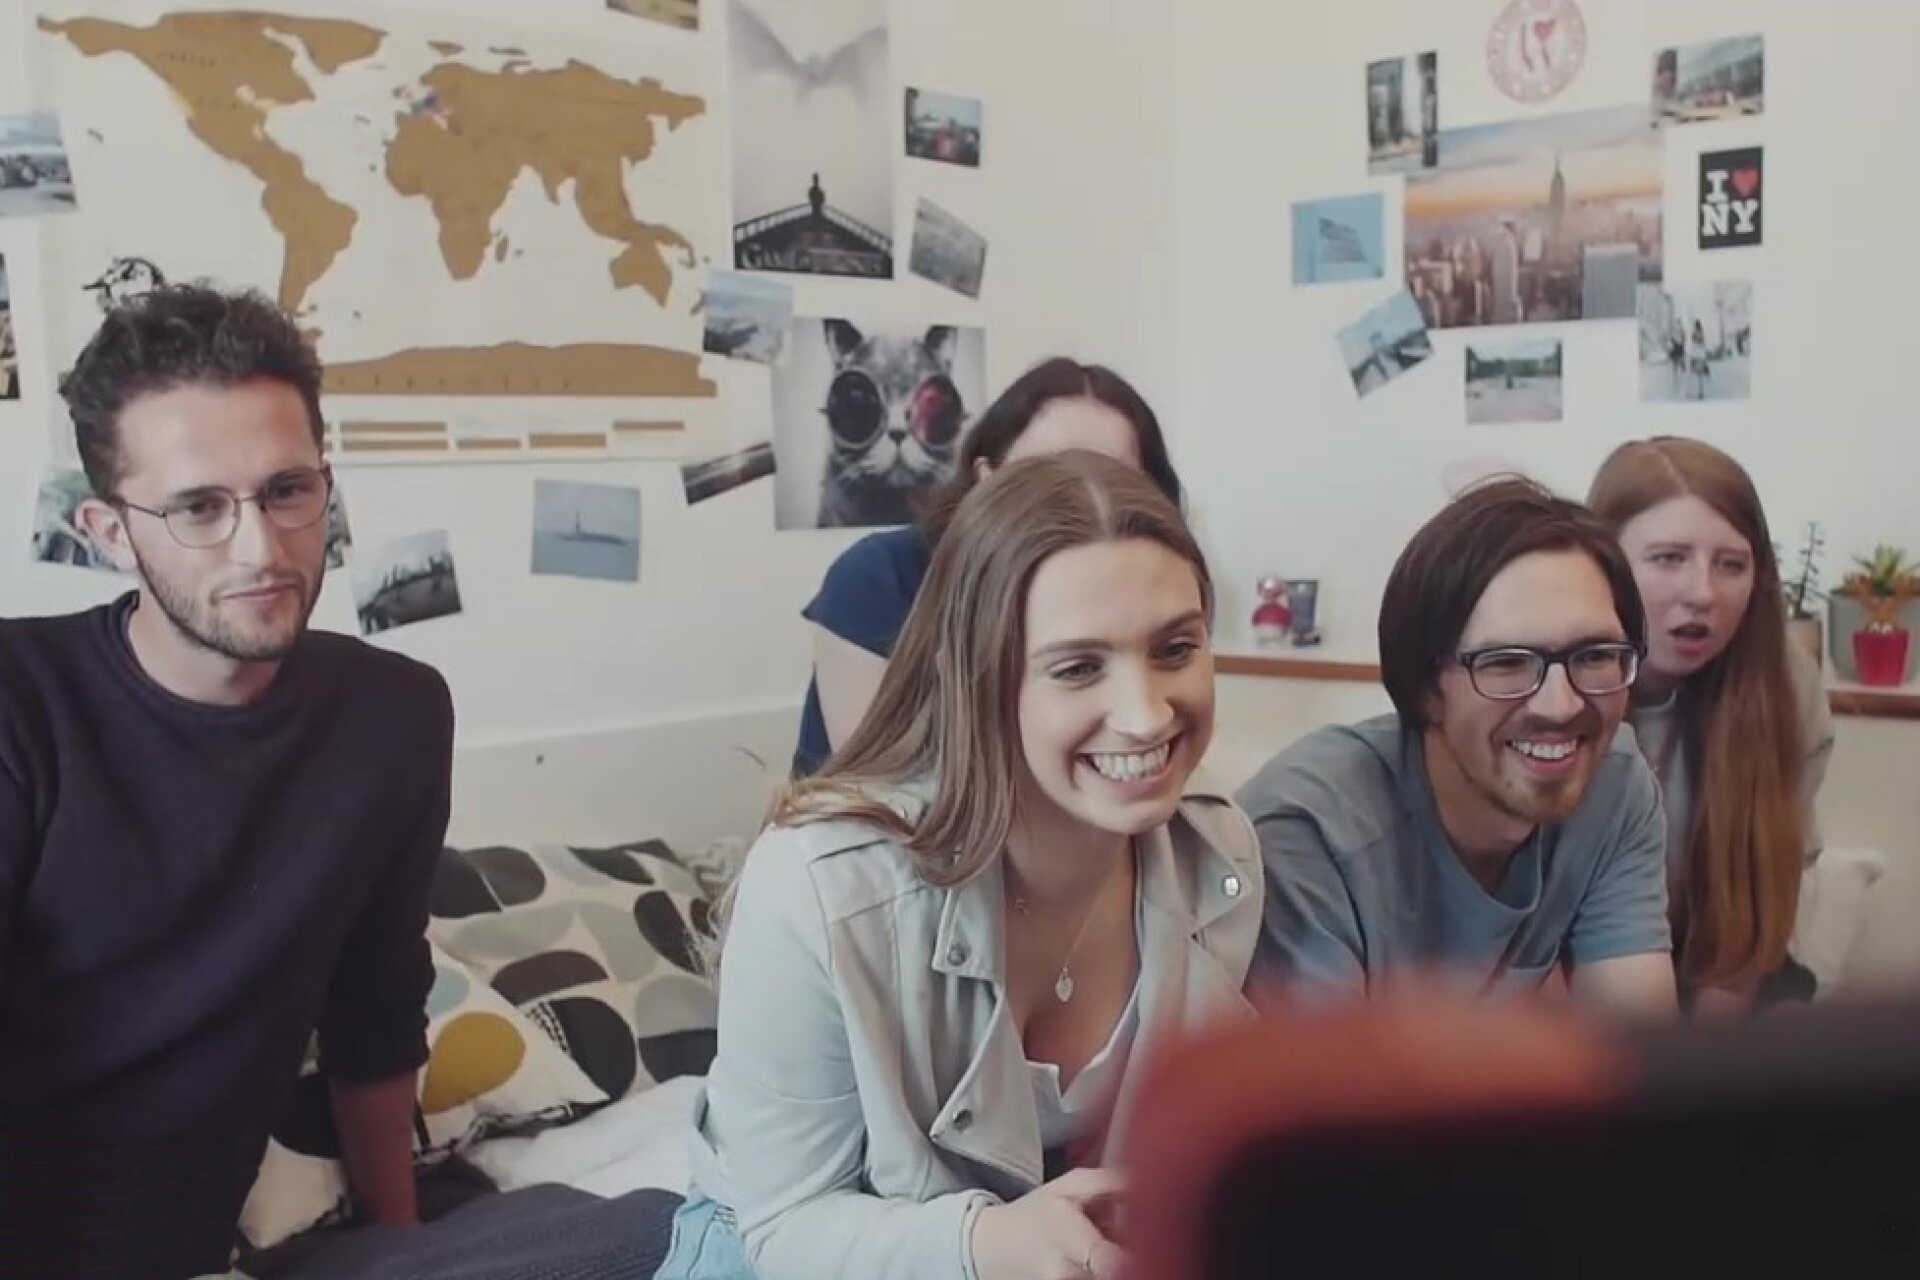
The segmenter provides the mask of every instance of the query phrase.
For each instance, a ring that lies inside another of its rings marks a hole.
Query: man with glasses
[[[110,604],[69,616],[0,621],[0,1258],[36,1275],[177,1277],[225,1270],[241,1203],[315,1031],[343,1158],[361,1212],[389,1223],[414,1219],[411,1125],[432,969],[424,936],[427,897],[448,814],[452,713],[446,685],[430,667],[306,625],[321,586],[330,475],[323,461],[318,364],[291,321],[259,296],[172,285],[135,297],[111,311],[61,384],[93,493],[78,513],[85,531],[138,586]]]
[[[1656,782],[1621,723],[1644,644],[1645,617],[1630,568],[1612,535],[1591,513],[1524,480],[1503,478],[1466,491],[1416,533],[1389,576],[1378,621],[1382,676],[1396,712],[1357,725],[1322,728],[1281,753],[1244,786],[1238,798],[1260,834],[1269,887],[1258,973],[1288,992],[1379,991],[1403,976],[1458,984],[1489,995],[1566,982],[1576,997],[1637,1012],[1669,1013],[1675,1003],[1667,914],[1664,825]]]

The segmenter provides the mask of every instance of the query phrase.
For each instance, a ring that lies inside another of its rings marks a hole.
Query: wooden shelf
[[[1263,654],[1219,653],[1215,655],[1215,667],[1218,674],[1363,683],[1378,683],[1381,674],[1376,663],[1350,662]],[[1832,713],[1842,716],[1920,720],[1920,686],[1910,685],[1884,689],[1855,685],[1845,685],[1828,689]]]

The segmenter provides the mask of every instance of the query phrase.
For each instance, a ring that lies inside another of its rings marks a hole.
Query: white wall
[[[797,702],[808,674],[807,638],[798,611],[850,534],[772,532],[772,486],[765,483],[686,509],[674,463],[341,468],[357,545],[368,547],[419,529],[449,529],[466,612],[383,635],[376,641],[438,665],[454,688],[462,745],[470,747],[645,722],[728,715]],[[1139,145],[1162,111],[1139,92],[1143,65],[1162,59],[1152,27],[1162,14],[1143,0],[893,0],[894,96],[908,83],[985,98],[984,166],[979,172],[897,159],[895,235],[902,269],[915,198],[924,194],[981,228],[991,239],[983,297],[977,304],[911,276],[886,284],[795,278],[796,312],[985,325],[989,395],[1032,361],[1059,350],[1138,371],[1150,393],[1165,376],[1161,267],[1145,249],[1148,223],[1165,214],[1162,184],[1143,179],[1152,149]],[[26,562],[33,495],[45,457],[53,378],[74,352],[46,339],[47,295],[84,282],[45,275],[41,229],[31,222],[0,220],[0,249],[10,269],[27,386],[21,402],[0,405],[0,613],[69,611],[113,596],[123,585],[104,575]],[[641,582],[636,586],[529,576],[531,493],[535,475],[638,485],[643,503]],[[524,25],[534,13],[544,31],[665,49],[706,92],[722,146],[726,135],[722,0],[704,0],[706,27],[693,36],[606,12],[601,0],[418,0],[400,7],[429,14],[456,39],[463,14]],[[0,113],[47,104],[29,5],[0,5]],[[766,375],[712,360],[741,444],[765,427]],[[354,626],[348,575],[331,576],[315,623],[349,631]],[[722,199],[708,241],[723,256],[729,239]],[[278,264],[262,262],[260,283],[270,284]],[[299,0],[273,8],[326,11]]]
[[[1264,572],[1319,578],[1326,658],[1372,658],[1378,594],[1399,547],[1444,498],[1440,475],[1451,460],[1487,455],[1519,464],[1563,491],[1582,495],[1597,463],[1621,439],[1657,433],[1698,435],[1730,450],[1753,472],[1778,540],[1789,543],[1810,518],[1829,526],[1829,571],[1879,540],[1920,548],[1911,440],[1917,264],[1911,234],[1920,210],[1920,177],[1902,155],[1901,88],[1910,83],[1920,42],[1920,7],[1872,0],[1582,0],[1592,42],[1583,72],[1562,95],[1535,109],[1512,103],[1493,87],[1482,50],[1496,0],[1344,0],[1337,4],[1183,4],[1172,28],[1175,200],[1168,336],[1176,357],[1175,454],[1196,495],[1196,519],[1222,585],[1225,646],[1247,648],[1253,581]],[[1529,327],[1565,337],[1565,422],[1540,426],[1465,426],[1462,348],[1470,329],[1437,332],[1429,362],[1358,400],[1336,353],[1333,332],[1400,287],[1400,179],[1365,176],[1364,63],[1377,58],[1436,49],[1442,127],[1647,100],[1655,48],[1758,30],[1766,36],[1766,113],[1748,122],[1703,124],[1667,131],[1665,244],[1668,281],[1747,277],[1755,281],[1755,370],[1751,401],[1688,406],[1639,403],[1633,321]],[[1383,281],[1295,288],[1290,281],[1288,206],[1296,200],[1367,190],[1385,192],[1387,268]],[[1764,144],[1767,203],[1762,247],[1699,253],[1692,224],[1699,151]]]

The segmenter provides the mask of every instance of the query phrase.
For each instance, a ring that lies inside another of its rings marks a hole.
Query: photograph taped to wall
[[[444,529],[412,534],[390,542],[371,553],[356,554],[352,577],[356,609],[363,636],[461,612],[462,606],[448,535]]]
[[[988,246],[986,238],[958,218],[927,199],[921,198],[917,203],[910,257],[910,272],[974,299],[980,295]]]
[[[771,442],[760,442],[739,451],[697,463],[682,465],[683,487],[687,504],[691,506],[720,495],[758,479],[773,475],[777,466]]]
[[[884,0],[733,0],[728,10],[733,128],[734,267],[741,269],[877,278],[892,278],[893,145],[889,39]]]
[[[700,0],[606,0],[606,6],[609,10],[688,30],[695,30],[699,28]]]
[[[1329,283],[1381,278],[1384,273],[1383,199],[1377,192],[1296,202],[1292,206],[1292,255],[1294,284]]]
[[[1368,170],[1369,174],[1400,173],[1434,167],[1439,161],[1441,141],[1438,119],[1437,54],[1429,52],[1371,62],[1366,69],[1368,140]]]
[[[1763,35],[1753,34],[1658,50],[1654,60],[1652,100],[1657,125],[1662,126],[1740,118],[1761,114],[1764,109],[1765,56]]]
[[[1513,336],[1502,338],[1474,338],[1465,345],[1465,383],[1466,421],[1472,425],[1526,422],[1545,423],[1563,420],[1563,343],[1557,338]]]
[[[12,317],[10,281],[5,256],[0,254],[0,400],[13,400],[19,397],[18,355]]]
[[[332,478],[326,511],[325,566],[329,571],[344,567],[347,553],[352,550],[352,540],[346,507],[339,477],[336,472]]]
[[[979,99],[908,87],[905,91],[905,152],[910,157],[978,168],[981,158],[983,107]]]
[[[1763,147],[1750,147],[1702,154],[1699,160],[1699,246],[1702,250],[1759,245],[1763,239]]]
[[[531,572],[536,575],[557,575],[629,582],[638,581],[640,548],[640,492],[632,487],[536,479],[534,489]]]
[[[1720,281],[1696,284],[1642,287],[1639,299],[1640,400],[1648,402],[1739,400],[1750,398],[1753,290],[1751,281]]]
[[[1423,317],[1409,294],[1403,289],[1363,314],[1358,320],[1338,332],[1337,341],[1347,371],[1359,396],[1364,396],[1430,358],[1433,349]]]
[[[167,284],[166,276],[156,264],[146,258],[134,256],[117,256],[82,289],[93,296],[99,312],[103,315],[143,294]]]
[[[787,359],[773,371],[775,526],[782,530],[900,525],[917,518],[916,503],[952,474],[965,428],[984,407],[984,335],[982,329],[940,324],[921,326],[871,324],[863,320],[796,318]]]
[[[81,470],[57,466],[48,467],[37,492],[34,523],[31,535],[31,559],[38,562],[117,572],[110,559],[88,536],[80,526],[77,514],[80,504],[92,495],[91,485]]]
[[[790,285],[741,272],[715,270],[711,272],[699,306],[703,321],[702,349],[707,353],[770,365],[778,362],[792,323],[793,298]]]
[[[75,212],[77,201],[68,154],[58,117],[49,111],[0,115],[0,218]]]
[[[1637,286],[1662,279],[1664,254],[1662,219],[1664,153],[1643,106],[1538,117],[1450,131],[1443,138],[1444,169],[1407,178],[1403,256],[1408,286],[1432,328],[1632,317]]]

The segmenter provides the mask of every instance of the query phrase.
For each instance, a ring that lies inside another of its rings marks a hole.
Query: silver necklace
[[[1063,1004],[1070,1002],[1075,989],[1075,983],[1070,971],[1070,962],[1100,906],[1105,890],[1105,885],[1095,895],[1094,900],[1064,957],[1053,990],[1058,1001]],[[1013,899],[1014,910],[1024,917],[1031,918],[1031,909],[1025,897],[1016,894]]]

